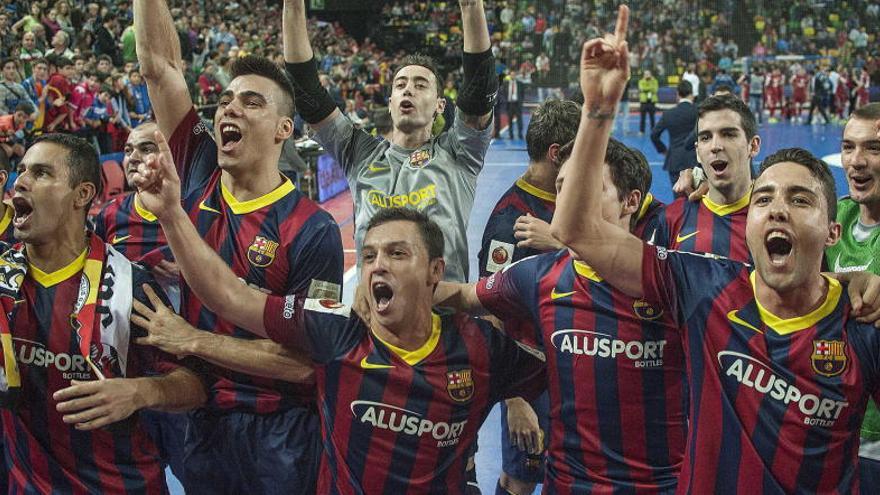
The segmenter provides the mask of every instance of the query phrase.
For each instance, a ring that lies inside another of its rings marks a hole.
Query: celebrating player
[[[233,278],[229,290],[240,291],[247,285],[272,294],[302,293],[334,299],[340,297],[343,259],[339,229],[331,217],[301,193],[277,170],[283,144],[293,131],[293,91],[284,72],[268,59],[257,57],[238,58],[232,68],[233,80],[220,96],[214,119],[215,142],[196,112],[186,87],[177,34],[166,3],[137,0],[133,4],[138,56],[159,127],[169,138],[174,159],[181,173],[184,205],[199,233],[242,281]],[[196,328],[207,331],[185,334],[191,341],[185,352],[211,363],[212,387],[207,406],[190,417],[184,462],[186,491],[198,493],[286,493],[291,490],[310,494],[314,489],[319,446],[318,419],[313,407],[315,398],[313,385],[294,385],[274,379],[288,377],[298,361],[278,344],[255,337],[209,310],[185,284],[181,289],[181,315]]]
[[[857,489],[857,430],[869,394],[877,394],[880,383],[880,333],[852,318],[850,308],[860,309],[861,301],[844,295],[840,282],[820,274],[823,249],[839,238],[839,226],[834,221],[834,183],[827,166],[802,150],[784,150],[766,159],[754,186],[745,234],[756,270],[738,262],[673,251],[648,245],[602,217],[603,174],[601,164],[616,107],[629,74],[626,41],[618,35],[585,42],[581,63],[581,78],[585,99],[583,116],[571,160],[574,164],[560,192],[552,232],[613,285],[635,297],[660,303],[682,329],[690,382],[690,423],[688,444],[678,490],[683,493],[738,493],[851,492]]]
[[[304,0],[284,0],[284,51],[287,70],[293,79],[300,116],[316,131],[315,138],[337,161],[345,172],[351,187],[355,210],[356,242],[359,253],[369,219],[381,209],[392,207],[410,207],[423,211],[444,227],[446,244],[447,279],[464,282],[468,276],[467,226],[474,199],[476,181],[492,136],[492,115],[498,84],[482,0],[460,0],[463,29],[463,83],[458,93],[456,116],[450,130],[432,138],[431,130],[435,117],[443,112],[445,106],[440,79],[433,62],[426,56],[408,56],[393,77],[389,106],[393,127],[389,140],[378,141],[365,131],[356,129],[352,123],[336,106],[319,81],[316,62],[307,34]]]
[[[202,405],[206,396],[201,380],[191,371],[172,363],[168,356],[134,343],[139,329],[128,324],[133,300],[147,303],[141,284],[149,284],[161,293],[147,272],[134,265],[95,235],[86,234],[85,217],[92,199],[101,191],[100,171],[94,149],[82,139],[58,134],[41,137],[26,153],[19,167],[13,200],[15,237],[24,243],[13,247],[0,242],[0,304],[0,332],[4,356],[2,397],[8,409],[2,411],[5,457],[9,462],[9,491],[17,493],[158,493],[168,491],[156,448],[136,419],[120,422],[143,407],[180,411]],[[165,374],[143,379],[149,373]]]
[[[160,181],[142,180],[142,197],[159,219],[188,285],[225,319],[309,355],[315,369],[325,450],[318,486],[318,493],[465,493],[465,470],[469,451],[478,429],[495,401],[532,390],[521,386],[543,384],[542,364],[486,322],[461,315],[431,313],[432,292],[444,274],[442,230],[423,213],[403,208],[384,209],[371,220],[363,245],[361,277],[369,292],[370,326],[344,306],[332,300],[307,299],[302,295],[275,296],[234,284],[235,276],[198,234],[179,205],[177,178],[166,146],[160,160],[151,162],[152,168],[161,163]],[[153,333],[167,335],[166,349],[175,352],[173,340],[188,325],[164,309],[153,312],[145,309],[146,320],[139,320]]]

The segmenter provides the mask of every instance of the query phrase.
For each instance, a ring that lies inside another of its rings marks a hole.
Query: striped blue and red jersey
[[[77,336],[70,319],[78,298],[84,256],[68,266],[48,275],[31,267],[21,287],[23,303],[16,306],[12,319],[14,350],[22,380],[21,401],[15,410],[2,410],[3,439],[9,471],[9,493],[117,494],[122,493],[167,494],[164,472],[156,445],[137,420],[137,415],[108,427],[92,431],[81,431],[63,422],[52,393],[70,386],[72,380],[88,381],[97,379],[82,356]],[[151,347],[131,343],[127,354],[126,377],[167,373],[177,367],[170,358]],[[132,274],[133,297],[149,306],[149,302],[141,285],[148,282],[164,300],[164,294],[145,270],[135,267]]]
[[[750,195],[748,194],[736,202],[728,205],[719,205],[706,196],[699,202],[688,201],[687,198],[679,198],[668,205],[659,217],[653,233],[646,231],[642,237],[647,239],[653,244],[675,250],[699,253],[710,253],[738,261],[749,262],[750,258],[745,239],[745,231]]]
[[[14,214],[14,210],[11,205],[5,205],[4,214],[0,218],[0,241],[10,243],[15,242],[14,235],[14,230],[12,221]]]
[[[518,218],[528,214],[550,224],[555,208],[555,194],[544,191],[529,183],[523,178],[519,178],[504,194],[496,204],[486,223],[478,256],[479,277],[485,277],[519,260],[542,252],[533,248],[517,247],[518,240],[514,236],[514,226]]]
[[[803,317],[784,319],[769,312],[755,299],[754,275],[746,264],[710,256],[670,251],[646,244],[643,261],[643,286],[645,299],[656,301],[669,311],[683,331],[690,392],[690,426],[686,452],[679,483],[679,493],[749,494],[818,493],[859,493],[858,466],[859,430],[869,397],[880,398],[880,331],[852,319],[849,299],[838,281],[827,279],[827,294],[821,306]]]
[[[466,489],[465,470],[471,448],[480,427],[495,402],[513,396],[536,397],[544,385],[543,364],[486,322],[461,314],[433,313],[431,334],[421,348],[414,350],[401,349],[381,339],[347,307],[333,301],[271,296],[266,305],[264,323],[272,339],[288,347],[306,348],[314,362],[324,448],[317,494],[464,494]]]
[[[151,268],[163,260],[173,261],[173,255],[168,247],[158,219],[148,210],[141,205],[134,193],[117,196],[108,201],[94,218],[94,232],[131,261],[143,263],[146,267]]]
[[[647,241],[657,228],[665,209],[666,205],[656,199],[651,193],[647,193],[643,199],[639,210],[636,217],[636,222],[632,230],[633,234]]]
[[[536,338],[545,354],[550,405],[550,435],[544,493],[575,494],[610,493],[670,493],[674,491],[683,456],[686,436],[684,359],[680,336],[667,314],[643,300],[636,300],[618,291],[602,280],[586,265],[573,259],[566,249],[525,259],[477,283],[476,291],[482,305],[495,315],[528,320],[538,329],[537,336],[513,336],[528,342]]]
[[[217,146],[207,127],[192,108],[168,140],[182,183],[184,206],[202,238],[212,247],[244,283],[263,292],[278,295],[298,293],[320,298],[338,299],[341,293],[343,254],[339,228],[331,216],[297,190],[289,180],[279,174],[280,186],[263,197],[239,202],[222,184],[217,159]],[[211,365],[214,381],[209,393],[208,408],[266,414],[296,406],[310,406],[315,400],[314,385],[300,385],[246,374]],[[201,302],[186,284],[181,285],[181,315],[192,325],[203,330],[244,339],[256,339],[252,333],[221,319]]]

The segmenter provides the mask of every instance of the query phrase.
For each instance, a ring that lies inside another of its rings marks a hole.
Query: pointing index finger
[[[629,9],[626,5],[620,5],[618,13],[617,23],[615,29],[615,36],[618,43],[623,43],[626,39],[628,29]]]

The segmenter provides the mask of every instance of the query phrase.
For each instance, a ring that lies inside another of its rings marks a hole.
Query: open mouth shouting
[[[772,266],[784,266],[791,256],[793,245],[789,236],[786,232],[779,230],[771,230],[765,238],[765,247],[767,251],[769,261]]]
[[[237,125],[230,123],[223,123],[220,127],[220,135],[221,151],[228,153],[234,150],[243,137],[240,129]]]
[[[371,292],[377,313],[381,315],[386,314],[391,303],[394,297],[394,291],[387,283],[380,281],[376,281],[371,283]]]
[[[723,175],[726,170],[728,166],[728,161],[717,159],[712,161],[709,165],[713,172],[717,175]]]
[[[13,227],[20,230],[27,227],[33,213],[33,207],[28,200],[21,196],[14,196],[12,199],[12,205],[14,213],[13,220]]]
[[[414,104],[409,100],[402,100],[399,106],[400,108],[401,113],[408,114],[414,112],[416,108]]]
[[[855,171],[848,176],[851,191],[863,193],[868,192],[874,185],[875,178],[871,174]]]

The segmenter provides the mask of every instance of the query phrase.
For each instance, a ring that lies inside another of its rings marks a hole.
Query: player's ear
[[[761,138],[757,134],[750,139],[749,148],[749,154],[750,158],[754,159],[760,152]]]
[[[283,117],[279,122],[276,131],[275,139],[280,142],[288,139],[293,133],[293,129],[294,125],[292,119],[288,117]]]
[[[623,209],[621,213],[622,216],[631,215],[635,215],[639,210],[641,206],[642,195],[640,190],[632,190],[625,198]]]
[[[83,182],[75,187],[74,191],[75,195],[74,202],[75,206],[79,209],[86,209],[95,197],[97,192],[96,186],[90,182]]]
[[[825,240],[826,248],[835,245],[839,241],[841,234],[841,225],[836,222],[830,222],[828,235]]]
[[[0,190],[4,190],[9,177],[9,173],[5,170],[0,170]]]
[[[429,285],[434,286],[443,280],[445,269],[445,261],[442,257],[438,257],[431,260],[429,265],[430,273],[429,278],[430,276]]]

